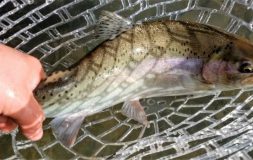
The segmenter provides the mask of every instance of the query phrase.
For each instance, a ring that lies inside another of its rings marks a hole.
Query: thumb
[[[16,113],[15,113],[12,115],[11,116],[19,125],[23,134],[29,139],[35,141],[41,139],[42,135],[43,135],[42,124],[45,118],[42,110],[40,105],[38,103],[33,96],[32,96],[28,104]]]
[[[6,133],[8,133],[15,129],[17,126],[17,125],[12,119],[2,115],[0,115],[0,130]]]

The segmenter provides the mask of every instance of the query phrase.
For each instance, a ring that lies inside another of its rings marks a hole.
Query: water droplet
[[[28,5],[29,4],[33,4],[34,2],[34,0],[27,0]]]
[[[158,103],[157,104],[160,106],[164,106],[168,103],[164,100],[160,100],[156,102]]]
[[[155,104],[155,100],[151,99],[147,99],[147,104],[150,105],[154,105]]]
[[[55,1],[53,0],[46,0],[46,4],[50,4],[51,3]]]

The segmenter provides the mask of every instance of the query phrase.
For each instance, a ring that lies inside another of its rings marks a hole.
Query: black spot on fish
[[[58,94],[58,97],[61,97],[61,94]]]
[[[45,100],[46,96],[42,96],[42,99]]]
[[[65,92],[66,93],[68,93],[67,89]]]
[[[50,96],[53,96],[53,93],[51,91]]]
[[[227,50],[231,47],[230,46],[228,43],[225,47],[225,50]]]
[[[219,54],[222,48],[221,47],[217,47],[219,48],[216,48],[214,52],[218,54],[218,52]]]
[[[50,106],[56,104],[53,102],[48,105]]]
[[[225,56],[221,59],[224,61],[229,61],[229,57]]]

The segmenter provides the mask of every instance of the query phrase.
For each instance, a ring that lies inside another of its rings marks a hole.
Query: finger
[[[46,75],[39,60],[33,57],[28,57],[30,58],[32,63],[31,63],[33,67],[34,72],[33,73],[32,80],[30,84],[31,84],[30,86],[32,90],[34,90],[40,82],[46,78]]]
[[[45,117],[40,105],[38,103],[35,99],[34,97],[31,97],[30,101],[27,105],[27,106],[23,108],[19,111],[10,116],[16,120],[16,121],[19,125],[23,134],[29,139],[35,141],[41,139],[42,135],[43,135],[42,124],[45,119]]]
[[[0,129],[2,132],[9,133],[17,127],[17,124],[11,119],[5,116],[2,116],[1,114],[0,119]]]
[[[31,86],[31,90],[35,90],[36,88],[37,86],[38,88],[38,84],[47,78],[46,74],[42,68],[40,72],[39,71],[39,76],[35,77],[37,76],[32,77],[34,78],[33,81],[32,85]]]

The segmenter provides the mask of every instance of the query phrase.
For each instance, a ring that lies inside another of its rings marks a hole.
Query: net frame
[[[45,135],[41,141],[35,143],[27,140],[16,131],[9,135],[0,134],[0,159],[34,158],[53,159],[92,159],[96,157],[102,159],[124,159],[128,158],[135,159],[217,159],[221,158],[234,159],[252,159],[253,152],[252,141],[252,120],[253,88],[212,93],[207,95],[193,95],[173,97],[165,97],[145,99],[141,102],[145,107],[152,129],[148,129],[125,117],[120,112],[121,104],[115,106],[95,115],[88,117],[83,124],[76,143],[73,148],[64,148],[53,136],[47,122],[44,127]],[[67,68],[73,64],[95,47],[99,42],[93,40],[94,28],[99,15],[102,10],[116,11],[120,15],[127,17],[135,23],[139,21],[148,21],[152,19],[163,18],[194,21],[215,26],[226,31],[240,35],[253,40],[252,28],[253,0],[211,0],[140,0],[70,0],[66,1],[42,0],[37,1],[29,0],[1,0],[0,5],[0,42],[28,53],[40,59],[48,73],[58,69]],[[93,146],[92,150],[85,146],[88,145]],[[114,132],[122,133],[117,136]]]

